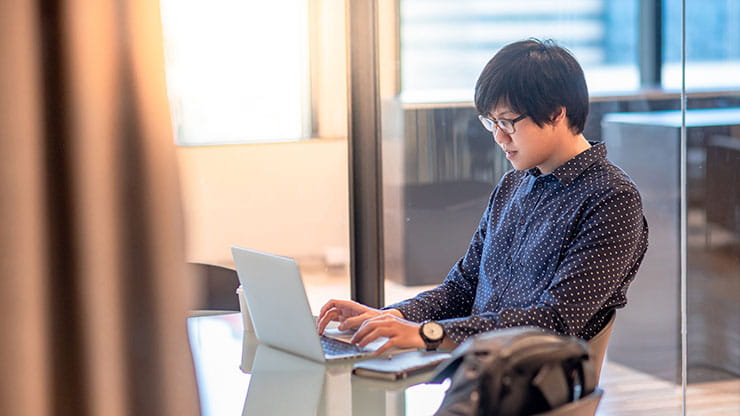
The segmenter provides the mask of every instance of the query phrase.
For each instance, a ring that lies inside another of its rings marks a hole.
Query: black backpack
[[[548,411],[577,400],[593,392],[597,383],[595,372],[589,358],[589,348],[585,341],[575,337],[563,336],[534,327],[520,327],[493,331],[477,335],[467,340],[454,351],[449,359],[440,365],[432,381],[438,383],[451,376],[452,380],[436,416],[509,415],[532,415]]]

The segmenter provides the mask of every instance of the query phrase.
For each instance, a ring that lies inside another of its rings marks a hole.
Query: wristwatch
[[[438,322],[429,320],[422,323],[419,328],[419,332],[422,339],[425,342],[427,351],[432,351],[437,349],[442,342],[445,336],[444,327],[440,324]]]

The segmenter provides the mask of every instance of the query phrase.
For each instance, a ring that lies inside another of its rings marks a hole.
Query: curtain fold
[[[198,413],[197,389],[186,329],[187,314],[182,221],[173,142],[165,89],[162,43],[158,2],[139,0],[51,1],[3,0],[0,4],[0,158],[0,375],[0,415],[185,415]]]

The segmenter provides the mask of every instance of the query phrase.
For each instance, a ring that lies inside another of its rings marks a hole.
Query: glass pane
[[[686,89],[695,91],[702,90],[724,91],[740,87],[740,28],[737,23],[740,19],[740,7],[735,0],[715,0],[699,1],[690,0],[685,3],[687,8],[686,19]],[[663,40],[665,47],[663,74],[663,84],[666,89],[679,90],[681,85],[681,1],[664,1],[665,36]]]
[[[166,56],[166,72],[176,143],[180,145],[197,145],[289,141],[307,138],[310,134],[310,92],[308,29],[308,2],[304,0],[259,3],[234,0],[199,1],[163,0],[161,4]]]
[[[688,414],[740,414],[740,94],[736,91],[740,80],[740,34],[737,23],[740,18],[740,0],[705,1],[690,0],[686,2],[687,26],[686,86],[696,91],[705,86],[704,92],[690,94],[686,119],[687,143],[687,253],[688,383],[687,406]],[[712,392],[711,400],[707,400],[707,392]]]
[[[590,95],[590,110],[583,135],[589,140],[606,143],[609,159],[629,174],[641,193],[644,213],[650,228],[649,249],[627,293],[627,306],[618,310],[599,384],[608,393],[600,406],[598,415],[642,414],[648,409],[663,414],[680,413],[680,161],[681,97],[673,92],[640,89],[639,72],[640,15],[638,1],[588,1],[560,2],[554,8],[552,2],[507,3],[478,1],[457,2],[400,0],[398,10],[398,40],[381,42],[381,97],[384,108],[383,117],[386,304],[393,303],[440,284],[466,250],[494,187],[512,166],[478,119],[473,102],[473,86],[488,60],[505,44],[530,37],[549,38],[570,49],[584,68]],[[680,33],[680,22],[665,22]]]
[[[187,261],[211,263],[233,267],[230,246],[235,245],[296,259],[302,273],[310,303],[315,312],[331,297],[349,298],[349,249],[347,129],[346,50],[344,10],[329,0],[261,3],[232,1],[202,2],[165,2],[162,7],[202,11],[194,15],[163,13],[173,27],[185,26],[189,39],[212,36],[201,32],[190,19],[213,23],[215,14],[225,19],[216,29],[219,34],[229,33],[227,42],[180,46],[198,66],[183,69],[197,72],[210,81],[220,83],[225,73],[240,72],[239,78],[248,84],[220,85],[231,101],[217,100],[227,113],[214,108],[217,118],[203,118],[191,112],[184,112],[184,124],[205,122],[228,136],[250,141],[301,136],[304,120],[296,107],[303,98],[312,105],[314,139],[293,142],[237,144],[214,146],[179,146],[178,153],[187,238]],[[210,99],[212,83],[200,84],[188,77],[183,87],[195,87],[207,94],[189,96],[193,106],[207,108],[214,104]],[[212,49],[228,48],[228,54],[238,56],[239,63],[235,66],[214,57]],[[254,48],[269,51],[274,60],[253,56]],[[286,25],[292,28],[277,38],[272,34]],[[293,13],[299,13],[306,22],[298,25],[299,18]],[[301,94],[311,89],[311,100]],[[237,47],[252,42],[260,45]],[[230,119],[222,124],[221,116]],[[307,62],[289,61],[301,58]],[[278,46],[269,42],[280,40]]]
[[[461,0],[453,2],[441,0],[400,0],[401,26],[401,81],[405,101],[450,101],[469,100],[473,84],[481,69],[481,62],[486,62],[494,52],[510,42],[531,37],[543,39],[556,39],[578,56],[587,76],[591,93],[599,95],[611,92],[635,90],[639,85],[637,66],[638,49],[638,2],[634,0],[585,0],[561,2],[554,7],[551,1],[495,2],[475,0]]]

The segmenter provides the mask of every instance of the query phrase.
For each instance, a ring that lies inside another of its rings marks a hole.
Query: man
[[[321,310],[317,328],[321,334],[329,321],[340,321],[340,329],[359,328],[352,341],[362,346],[381,336],[390,338],[377,354],[394,347],[407,348],[452,349],[467,338],[480,332],[509,327],[531,325],[589,340],[602,329],[613,310],[625,306],[627,289],[637,271],[647,247],[647,228],[637,187],[624,172],[607,160],[605,144],[587,141],[582,134],[588,111],[588,93],[582,69],[569,52],[550,41],[527,40],[507,45],[489,61],[476,83],[475,102],[482,123],[505,153],[515,169],[506,173],[494,190],[465,255],[454,265],[442,284],[415,297],[380,310],[345,300],[330,300]]]

